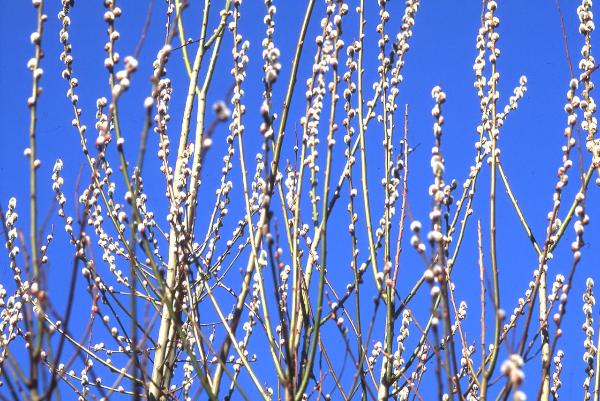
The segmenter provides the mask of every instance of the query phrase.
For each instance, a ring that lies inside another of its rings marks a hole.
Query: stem
[[[281,117],[274,153],[269,180],[267,184],[267,195],[271,196],[274,192],[275,184],[284,136],[286,126],[290,107],[295,87],[299,65],[305,38],[311,18],[315,0],[309,0],[299,36],[294,57]],[[250,289],[250,282],[255,266],[254,257],[250,255],[244,276],[241,290],[233,312],[233,317],[230,324],[231,332],[235,334],[241,316],[241,312],[246,298]],[[220,386],[224,371],[224,364],[219,364],[215,370],[213,377],[213,391],[217,390]],[[219,357],[224,359],[228,354],[231,345],[231,340],[228,336],[222,345]],[[255,236],[254,243],[258,244],[262,238],[262,230],[257,230]],[[259,220],[261,225],[266,221],[267,215],[267,211],[263,209]]]
[[[37,41],[34,41],[35,49],[35,62],[32,71],[32,93],[28,103],[30,110],[29,139],[29,145],[30,153],[29,158],[30,194],[29,198],[30,202],[30,228],[29,228],[31,255],[31,262],[33,271],[32,280],[39,285],[40,273],[39,269],[38,252],[37,177],[37,168],[40,166],[36,156],[37,151],[36,142],[37,112],[37,104],[40,93],[39,81],[42,75],[40,65],[43,54],[41,44],[43,32],[43,6],[44,4],[42,0],[37,7],[37,26],[36,33],[38,37]],[[44,334],[44,326],[43,313],[37,313],[36,332],[30,342],[29,354],[30,360],[30,376],[27,385],[29,389],[32,401],[38,401],[40,396],[38,392],[39,380],[39,373],[38,368],[40,360],[40,355]],[[32,344],[35,339],[35,345]]]
[[[178,242],[177,216],[172,215],[169,237],[168,267],[164,292],[162,297],[163,307],[161,320],[149,392],[150,400],[155,401],[163,400],[162,391],[169,387],[172,374],[172,369],[165,369],[168,355],[173,347],[174,337],[173,325],[178,325],[173,320],[178,316],[171,316],[170,312],[173,308],[173,297],[176,285],[176,269],[179,263]],[[175,188],[181,180],[186,160],[184,156],[190,128],[190,124],[200,66],[204,55],[204,47],[201,43],[197,51],[189,83],[184,112],[173,182],[175,195],[180,191]],[[208,20],[210,0],[205,0],[202,25],[202,38],[205,34]]]
[[[358,69],[357,73],[358,93],[358,106],[359,134],[361,157],[361,180],[363,188],[363,200],[365,212],[366,227],[372,268],[374,277],[378,292],[382,291],[377,280],[378,269],[372,225],[371,211],[368,184],[367,162],[363,104],[364,100],[363,89],[363,67],[364,45],[364,27],[366,23],[364,13],[364,0],[360,0],[359,27],[359,36],[360,48],[358,54]]]

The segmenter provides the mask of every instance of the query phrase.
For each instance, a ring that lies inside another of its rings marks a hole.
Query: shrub
[[[597,258],[585,249],[590,212],[598,212],[590,182],[600,185],[600,153],[592,77],[597,68],[590,43],[594,26],[591,0],[583,0],[577,8],[581,57],[571,79],[560,83],[566,90],[558,176],[551,178],[559,150],[546,160],[543,180],[528,182],[523,161],[500,153],[507,133],[521,136],[522,149],[504,148],[539,158],[555,127],[550,118],[538,127],[532,114],[517,121],[534,123],[530,134],[510,123],[529,86],[523,75],[508,96],[500,96],[500,16],[496,0],[484,0],[473,65],[478,111],[455,105],[455,119],[473,120],[474,163],[465,171],[463,137],[446,139],[445,111],[452,104],[434,78],[413,70],[411,77],[432,87],[430,105],[407,106],[418,93],[404,93],[403,73],[421,2],[407,0],[403,7],[386,0],[281,2],[279,16],[273,0],[263,2],[166,0],[142,9],[138,3],[103,0],[104,71],[99,71],[93,23],[100,10],[88,1],[78,16],[74,0],[61,0],[58,37],[47,29],[46,1],[32,0],[38,25],[30,36],[34,56],[26,63],[31,75],[27,149],[29,191],[18,173],[3,179],[6,191],[26,194],[18,200],[10,198],[2,215],[10,274],[3,274],[0,289],[1,332],[0,365],[2,400],[99,399],[169,400],[216,399],[363,399],[517,400],[559,398],[563,364],[579,374],[584,399],[600,399],[599,338],[595,337],[593,278],[578,277],[579,269],[597,278]],[[583,317],[567,320],[567,310],[578,282],[583,299]],[[50,174],[40,163],[59,146],[62,151]],[[584,349],[570,345],[582,320]],[[60,76],[67,91],[64,106],[55,82]],[[25,126],[23,115],[5,115],[12,125]],[[572,44],[559,7],[565,44]],[[538,194],[535,189],[550,182],[552,192]],[[432,124],[433,136],[421,134],[423,124]],[[445,156],[450,153],[460,167],[448,165]],[[49,217],[41,219],[42,209],[52,203]],[[58,140],[47,133],[58,123]],[[519,58],[513,55],[508,64],[518,68]],[[41,84],[48,80],[51,89],[42,93]],[[432,121],[421,115],[430,106]],[[12,153],[20,140],[6,144]],[[426,173],[422,166],[428,157],[431,169]],[[423,30],[436,28],[424,19]],[[465,180],[450,179],[456,170]],[[68,112],[72,128],[62,122]],[[14,25],[17,35],[28,27]],[[121,58],[119,48],[132,50]]]

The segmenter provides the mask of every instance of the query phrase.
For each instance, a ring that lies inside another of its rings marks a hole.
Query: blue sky
[[[519,204],[539,241],[544,236],[562,150],[566,114],[563,110],[570,73],[560,15],[555,1],[501,1],[498,9],[501,56],[499,60],[501,105],[505,104],[522,74],[528,77],[527,91],[517,110],[510,115],[500,134],[501,159]],[[409,202],[413,217],[425,222],[432,205],[426,191],[432,180],[429,162],[432,143],[431,88],[440,84],[447,96],[443,143],[447,181],[455,177],[462,184],[474,157],[475,130],[481,116],[474,81],[475,36],[479,27],[481,4],[475,0],[437,1],[424,2],[418,12],[398,98],[399,109],[409,105],[411,155]],[[0,16],[0,114],[2,123],[0,154],[0,204],[5,208],[10,197],[17,197],[21,227],[27,227],[28,161],[22,154],[28,142],[29,113],[26,102],[31,89],[31,74],[25,65],[34,52],[28,37],[35,26],[35,14],[29,1],[12,2]],[[45,53],[38,124],[40,213],[43,218],[52,205],[51,172],[56,158],[64,159],[65,192],[70,210],[74,214],[75,186],[80,169],[88,176],[76,131],[71,125],[72,109],[65,95],[67,84],[60,76],[58,1],[46,4],[47,21],[43,43]],[[81,83],[78,91],[85,124],[93,128],[96,98],[110,95],[102,48],[106,39],[102,1],[78,1],[72,13],[72,36],[75,73]],[[581,296],[586,276],[600,280],[599,229],[596,219],[600,212],[598,188],[592,184],[585,204],[592,223],[586,228],[582,262],[578,266],[559,345],[566,353],[562,393],[580,395],[583,377]],[[501,185],[498,198],[498,237],[502,306],[510,312],[525,289],[538,260]],[[149,29],[139,57],[140,68],[132,79],[132,86],[120,102],[122,123],[130,155],[135,155],[144,119],[143,99],[149,94],[151,65],[164,37],[164,2],[154,0]],[[489,178],[489,170],[485,170],[470,224],[456,271],[457,296],[470,304],[471,341],[478,340],[478,279],[475,223],[479,218],[486,227]],[[257,0],[245,0],[242,6],[241,34],[251,42],[248,79],[244,84],[247,102],[246,126],[257,132],[262,84],[259,79],[262,66],[261,51],[263,4]],[[277,1],[275,42],[281,51],[282,77],[275,90],[274,109],[279,111],[305,5],[301,1]],[[124,16],[117,21],[121,37],[117,48],[122,56],[134,53],[146,19],[148,2],[144,0],[119,1]],[[57,238],[51,249],[48,271],[50,293],[57,305],[65,304],[60,295],[70,269],[72,249],[66,246],[60,220],[55,215],[49,220],[56,225]],[[151,137],[144,178],[150,203],[166,228],[164,190],[156,156],[158,139]],[[315,49],[314,40],[308,39],[287,130],[284,155],[292,158],[293,133],[304,110],[304,85]],[[178,131],[187,83],[179,52],[174,51],[167,70],[174,86],[171,133]],[[578,33],[577,2],[564,0],[560,4],[572,64],[576,75],[582,38]],[[368,94],[376,73],[375,2],[367,2],[365,80]],[[203,172],[203,189],[208,195],[216,188],[227,126],[221,125],[215,133],[215,146],[206,163],[211,167]],[[227,32],[209,101],[221,100],[231,83],[230,36]],[[374,127],[370,132],[370,176],[375,188],[373,199],[377,217],[382,206],[382,192],[377,185],[382,173],[378,146],[381,138]],[[399,292],[404,295],[425,267],[407,243]],[[558,273],[567,275],[571,260],[569,245],[575,234],[570,227],[550,266],[549,278]],[[330,229],[330,260],[347,260],[349,241],[336,240],[339,232]],[[193,0],[185,18],[188,37],[197,37],[201,3]],[[392,16],[391,33],[395,34],[404,6],[402,1],[391,1],[388,9]],[[579,184],[577,160],[564,195],[569,205]],[[318,1],[307,38],[314,38],[325,7]],[[524,387],[532,397],[537,389],[538,362],[536,358],[525,371],[537,385]],[[82,322],[87,322],[89,300],[82,285],[77,295],[86,301],[76,307]],[[335,227],[347,227],[345,204],[341,204],[332,217]],[[10,286],[11,278],[5,257],[0,265],[0,282]],[[338,288],[344,288],[349,273],[346,261],[340,269]],[[247,155],[260,151],[261,141],[250,136]],[[347,34],[347,44],[353,37],[353,27]],[[362,255],[367,255],[366,243],[361,243]],[[584,154],[586,168],[591,158]],[[340,157],[333,164],[340,169]],[[232,210],[242,205],[233,203]],[[424,298],[424,311],[429,306]]]

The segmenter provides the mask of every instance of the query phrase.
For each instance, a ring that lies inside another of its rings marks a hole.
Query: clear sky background
[[[499,1],[500,35],[500,104],[505,105],[521,75],[528,77],[527,93],[501,130],[502,162],[521,207],[539,241],[543,238],[560,160],[566,116],[563,110],[570,72],[557,2],[545,0]],[[447,181],[454,177],[462,184],[474,158],[475,129],[480,119],[479,102],[474,87],[475,36],[480,25],[481,3],[473,0],[432,0],[423,2],[417,16],[398,100],[399,107],[409,104],[411,156],[410,208],[415,218],[426,222],[431,203],[426,191],[431,182],[430,149],[432,145],[431,88],[439,84],[447,94],[443,143]],[[28,38],[35,27],[35,14],[30,2],[1,0],[0,27],[0,203],[4,209],[12,195],[19,199],[20,227],[27,228],[28,162],[22,152],[28,145],[29,113],[26,102],[31,90],[31,72],[25,67],[34,50]],[[64,159],[65,191],[72,212],[75,186],[80,167],[88,177],[76,130],[71,126],[72,112],[61,71],[58,14],[60,1],[48,1],[45,9],[50,18],[45,26],[42,86],[44,90],[40,100],[38,130],[40,167],[39,184],[41,219],[51,207],[53,196],[50,177],[55,159]],[[600,198],[598,188],[592,182],[586,204],[592,222],[586,230],[582,261],[577,270],[559,345],[566,351],[563,376],[563,399],[579,399],[584,375],[581,297],[586,276],[600,281]],[[82,117],[92,138],[96,98],[110,95],[102,48],[106,40],[102,1],[78,1],[72,13],[71,35]],[[504,191],[500,185],[498,219],[499,262],[503,307],[510,312],[525,290],[538,260]],[[148,33],[139,58],[141,65],[121,103],[121,117],[130,155],[134,155],[144,119],[143,99],[149,94],[151,65],[164,37],[164,1],[154,1]],[[248,155],[258,152],[261,140],[258,134],[261,83],[259,79],[262,66],[260,41],[264,32],[262,1],[245,0],[242,7],[242,35],[251,41],[248,80],[244,83],[248,110],[245,124],[257,135],[254,141],[250,135]],[[281,48],[283,71],[275,95],[275,109],[279,111],[304,9],[304,1],[281,1],[277,3],[275,43]],[[477,339],[478,309],[475,219],[471,220],[462,255],[456,268],[457,298],[469,301],[473,342]],[[122,56],[134,53],[147,16],[148,0],[120,0],[123,16],[117,22],[121,37],[117,46]],[[48,269],[50,292],[58,306],[71,264],[72,249],[64,246],[66,238],[56,216],[49,220],[56,224],[57,238],[51,251]],[[290,158],[294,132],[304,108],[303,93],[315,47],[313,39],[307,40],[288,131],[285,154]],[[144,177],[151,204],[160,216],[165,210],[164,190],[156,159],[157,137],[151,137]],[[171,132],[178,132],[187,83],[178,51],[172,54],[168,73],[174,84]],[[577,1],[560,1],[572,64],[576,75],[582,39],[578,32]],[[368,98],[376,69],[376,2],[367,1],[367,33],[368,55],[365,65]],[[229,47],[231,39],[227,32],[210,100],[222,99],[231,83]],[[550,283],[557,272],[567,275],[572,260],[568,246],[575,236],[570,227],[549,268]],[[398,284],[403,295],[425,268],[408,245],[403,270],[407,282]],[[187,36],[197,38],[201,2],[192,0],[186,15]],[[485,169],[479,188],[483,191],[475,205],[475,217],[487,221],[487,194],[489,171]],[[220,166],[227,125],[221,125],[215,136],[215,147],[206,164]],[[370,171],[375,186],[382,174],[377,152],[381,137],[371,137],[370,157],[374,164]],[[388,7],[392,17],[390,34],[395,34],[404,8],[403,1],[393,0]],[[219,178],[217,168],[205,170],[203,178],[207,193],[213,193]],[[525,371],[536,385],[525,388],[532,398],[537,390],[536,374],[540,362],[536,358]],[[308,37],[314,38],[325,6],[318,0]],[[576,162],[565,197],[568,205],[579,185]],[[332,259],[347,252],[348,242],[330,240]],[[11,280],[6,256],[0,259],[0,282],[8,286]],[[343,204],[332,218],[345,228],[348,224]],[[82,323],[86,321],[89,305],[78,305]],[[381,192],[374,191],[374,202],[381,211]],[[89,302],[82,286],[77,295]],[[586,169],[590,158],[584,155]],[[338,284],[342,289],[348,278]],[[354,38],[349,32],[346,43]]]

